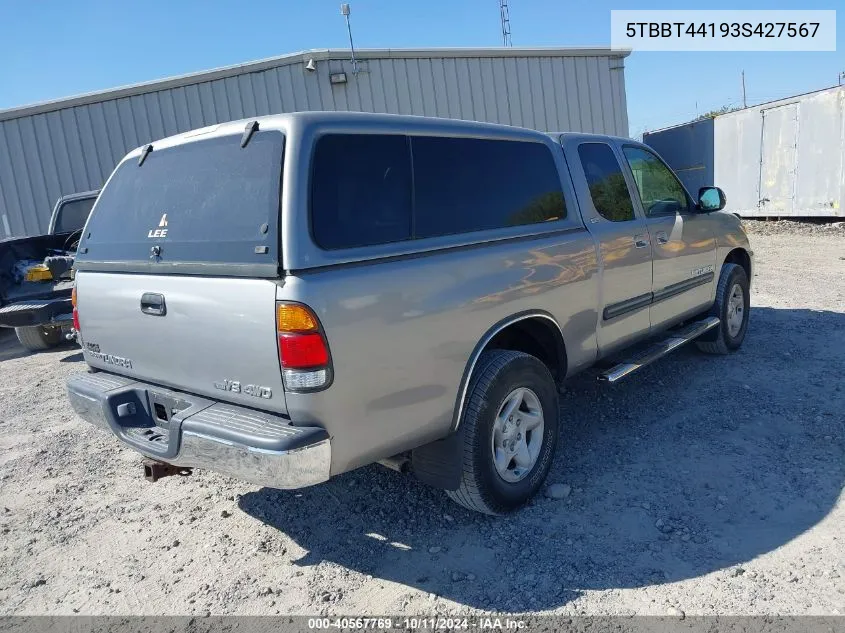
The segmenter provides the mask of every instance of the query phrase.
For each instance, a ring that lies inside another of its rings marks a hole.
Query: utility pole
[[[742,86],[742,90],[743,108],[747,107],[746,93],[745,76],[744,70],[743,69],[741,74]]]

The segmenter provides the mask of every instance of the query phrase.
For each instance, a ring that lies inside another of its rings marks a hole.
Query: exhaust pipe
[[[378,461],[378,463],[390,469],[404,474],[410,472],[411,466],[411,462],[409,454],[403,453],[386,458]]]
[[[192,474],[192,468],[180,467],[165,463],[152,460],[145,460],[143,463],[144,478],[148,481],[155,482],[164,477],[176,475],[183,476],[188,476]]]

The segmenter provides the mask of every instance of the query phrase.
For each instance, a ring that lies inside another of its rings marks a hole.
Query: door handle
[[[656,232],[656,236],[658,244],[665,244],[669,242],[668,238],[667,233],[663,231]]]
[[[166,306],[164,297],[162,294],[154,293],[144,293],[141,298],[140,304],[140,308],[143,313],[158,316],[164,316],[166,313]]]
[[[649,242],[645,234],[640,234],[633,237],[634,243],[636,248],[644,248],[648,246]]]

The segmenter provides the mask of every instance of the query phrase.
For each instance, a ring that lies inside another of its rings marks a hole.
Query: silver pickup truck
[[[86,226],[77,253],[74,319],[89,370],[68,379],[69,399],[78,414],[145,456],[148,479],[204,467],[266,487],[301,488],[373,462],[408,469],[467,508],[496,515],[517,508],[537,492],[549,471],[561,426],[559,388],[567,378],[592,366],[600,379],[613,383],[689,340],[708,353],[728,353],[740,347],[748,326],[752,252],[738,218],[722,211],[726,199],[719,188],[703,188],[693,200],[655,151],[633,140],[581,134],[549,135],[518,128],[461,121],[353,113],[298,113],[218,125],[158,141],[129,153],[109,178]]]

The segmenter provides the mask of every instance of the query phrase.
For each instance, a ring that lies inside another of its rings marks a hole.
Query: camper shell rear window
[[[172,272],[273,276],[278,272],[279,244],[280,191],[285,137],[278,131],[259,131],[241,148],[241,134],[199,140],[163,149],[153,148],[141,162],[137,156],[126,160],[117,168],[99,197],[82,240],[76,262],[78,268]]]

